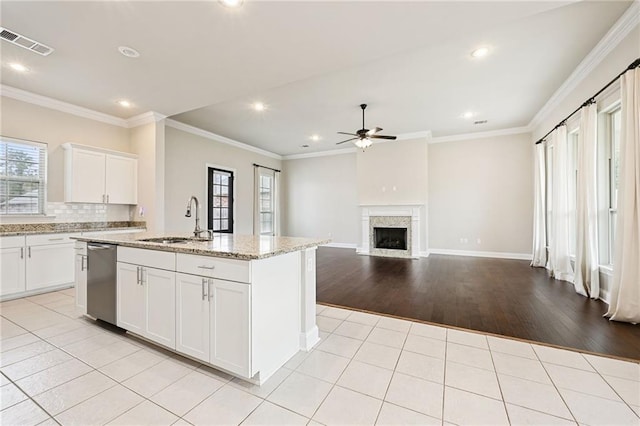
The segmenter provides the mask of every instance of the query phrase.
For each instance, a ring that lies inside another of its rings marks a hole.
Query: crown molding
[[[280,160],[284,159],[281,155],[234,140],[193,126],[182,123],[173,119],[166,119],[165,124],[170,127],[212,140],[230,145],[238,148],[256,153],[276,159]]]
[[[157,122],[167,118],[167,116],[153,111],[148,111],[148,112],[137,115],[126,120],[126,127],[131,128],[138,127],[138,126]]]
[[[567,79],[554,93],[545,104],[532,119],[528,126],[529,128],[533,129],[539,125],[557,107],[615,48],[640,22],[640,1],[636,0],[630,6],[575,69]]]
[[[33,104],[85,118],[121,127],[128,128],[127,120],[107,114],[103,113],[51,98],[6,85],[0,85],[0,95]]]
[[[502,129],[490,131],[470,133],[460,134],[447,136],[435,137],[431,138],[428,142],[430,144],[476,139],[478,139],[510,135],[519,134],[530,133],[532,129],[528,126],[523,127],[518,127]]]
[[[284,160],[291,160],[311,158],[330,156],[355,153],[357,152],[357,148],[353,147],[354,148],[349,148],[335,149],[324,151],[314,152],[298,154],[286,155],[281,158]]]
[[[428,131],[423,131],[410,133],[406,133],[397,135],[397,139],[395,140],[401,140],[422,139],[430,139],[432,138],[432,134],[431,130],[426,130]]]

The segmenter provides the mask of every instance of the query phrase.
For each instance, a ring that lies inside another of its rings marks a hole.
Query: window
[[[271,173],[263,173],[261,172],[259,176],[259,211],[260,233],[262,235],[274,235],[274,221],[275,217],[274,200],[274,186],[275,176]]]
[[[35,142],[12,139],[2,137],[0,141],[0,215],[40,215],[45,214],[46,194],[46,172],[47,150],[46,144]]]
[[[233,172],[225,170],[209,167],[208,170],[208,229],[218,232],[233,233],[233,188],[234,176]]]
[[[608,150],[609,180],[609,263],[613,264],[613,251],[615,242],[617,211],[620,164],[620,141],[621,119],[621,109],[619,108],[608,114]]]

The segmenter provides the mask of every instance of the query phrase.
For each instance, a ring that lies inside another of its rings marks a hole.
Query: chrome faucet
[[[200,221],[199,214],[199,210],[200,204],[197,198],[192,195],[189,200],[187,205],[187,209],[185,217],[191,217],[192,203],[195,200],[195,228],[193,233],[195,238],[199,238],[203,232],[207,232],[209,240],[213,240],[213,232],[210,230],[201,230],[199,222]]]

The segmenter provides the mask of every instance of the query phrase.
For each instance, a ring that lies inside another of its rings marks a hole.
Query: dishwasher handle
[[[112,246],[106,245],[95,245],[89,244],[88,246],[87,244],[87,249],[90,250],[94,251],[97,250],[106,250],[112,248]]]

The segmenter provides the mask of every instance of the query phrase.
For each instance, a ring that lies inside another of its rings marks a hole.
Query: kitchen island
[[[308,350],[319,341],[315,317],[315,250],[327,240],[282,237],[215,234],[213,240],[198,239],[185,235],[155,235],[147,233],[122,235],[84,235],[77,238],[77,252],[87,254],[87,245],[108,244],[117,246],[116,279],[116,325],[142,338],[260,385],[301,349]],[[87,268],[80,268],[75,285],[86,286]],[[88,268],[96,267],[89,251]],[[90,282],[87,291],[92,292]]]

